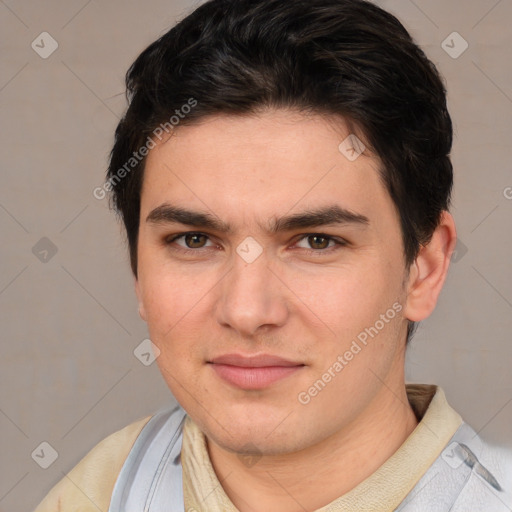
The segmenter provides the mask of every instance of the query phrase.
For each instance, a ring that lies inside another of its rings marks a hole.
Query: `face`
[[[161,352],[156,362],[175,397],[210,439],[226,449],[241,452],[249,445],[266,454],[290,453],[321,442],[365,413],[385,386],[402,377],[406,326],[404,317],[406,276],[398,214],[378,174],[379,160],[367,150],[352,162],[338,147],[350,132],[340,119],[303,115],[293,111],[269,110],[254,116],[211,116],[197,125],[179,127],[169,139],[158,144],[148,154],[142,192],[136,288],[142,317],[147,321],[151,339]]]

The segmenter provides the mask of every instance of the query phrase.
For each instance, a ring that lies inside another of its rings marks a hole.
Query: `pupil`
[[[187,235],[187,245],[190,247],[200,247],[204,244],[201,244],[200,238],[205,236],[203,235],[197,234]]]
[[[314,248],[324,248],[328,246],[326,244],[327,240],[325,237],[314,235],[310,237],[310,244],[313,246],[318,246]],[[318,241],[320,240],[324,242],[323,243]]]

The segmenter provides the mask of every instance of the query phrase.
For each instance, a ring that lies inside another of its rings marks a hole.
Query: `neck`
[[[393,387],[393,391],[384,385],[360,416],[348,426],[320,443],[298,452],[276,456],[264,456],[253,467],[246,467],[236,454],[226,451],[208,439],[207,444],[213,467],[227,495],[240,512],[256,512],[274,510],[282,512],[296,512],[313,511],[326,505],[351,490],[373,473],[400,447],[417,425],[417,419],[409,404],[403,379],[401,385]]]

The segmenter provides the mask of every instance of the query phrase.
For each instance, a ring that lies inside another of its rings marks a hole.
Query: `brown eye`
[[[336,238],[332,236],[322,233],[309,233],[302,236],[296,244],[296,247],[303,249],[312,254],[314,253],[319,254],[327,254],[338,249],[339,249],[347,244],[345,240]]]
[[[329,245],[330,239],[327,237],[319,235],[311,235],[309,236],[308,237],[308,242],[310,246],[314,249],[324,249],[328,247]]]
[[[171,247],[174,246],[179,246],[177,247],[184,250],[191,249],[189,250],[206,248],[207,249],[212,247],[213,245],[208,235],[202,233],[196,232],[187,232],[189,233],[184,233],[170,237],[165,240],[165,244]]]
[[[205,246],[208,237],[205,235],[198,233],[191,233],[193,234],[188,234],[184,236],[184,240],[187,247],[190,248],[201,248]]]

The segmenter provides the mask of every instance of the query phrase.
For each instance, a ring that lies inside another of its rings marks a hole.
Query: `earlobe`
[[[139,282],[137,278],[134,278],[134,280],[135,290],[138,302],[138,307],[139,315],[143,321],[147,321],[146,318],[146,314],[143,302],[143,295],[141,291]]]
[[[404,316],[409,320],[417,322],[426,319],[433,311],[446,278],[451,256],[456,245],[456,232],[453,217],[445,210],[442,215],[440,223],[434,232],[430,241],[427,245],[421,247],[415,262],[411,265],[407,288],[406,306],[404,310]]]

